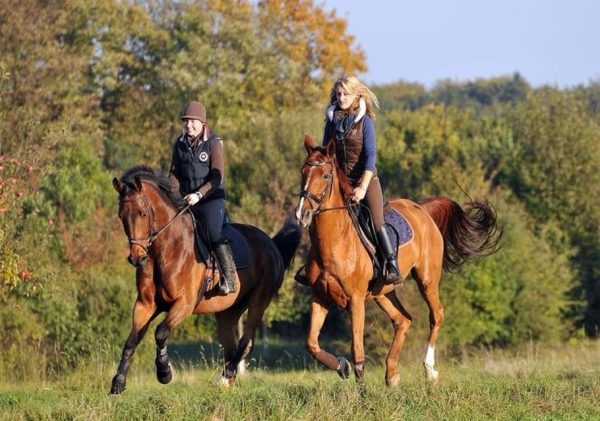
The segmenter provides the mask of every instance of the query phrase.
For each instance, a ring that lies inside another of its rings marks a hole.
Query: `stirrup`
[[[392,259],[386,259],[385,264],[385,274],[384,279],[386,284],[399,284],[403,283],[404,279],[403,279],[397,264],[398,263],[394,264]]]
[[[308,279],[306,275],[306,266],[302,266],[296,273],[294,277],[294,280],[304,286],[308,286],[309,284]]]
[[[223,279],[219,284],[219,294],[222,295],[227,295],[230,293],[232,293],[236,292],[235,285],[235,283],[232,283],[227,280]]]

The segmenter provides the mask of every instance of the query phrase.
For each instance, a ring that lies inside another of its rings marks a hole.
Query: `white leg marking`
[[[428,380],[434,383],[438,380],[439,375],[438,371],[434,369],[435,361],[435,351],[434,346],[428,345],[426,356],[424,361],[424,365],[426,372],[426,376]]]
[[[425,358],[424,363],[432,367],[436,366],[435,365],[435,348],[430,345],[428,345],[428,346]]]

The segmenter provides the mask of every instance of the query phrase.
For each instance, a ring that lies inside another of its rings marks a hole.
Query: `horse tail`
[[[472,200],[463,208],[456,202],[446,197],[434,197],[423,200],[420,204],[430,215],[441,232],[444,242],[443,268],[447,271],[451,271],[466,262],[474,259],[492,254],[499,250],[503,231],[498,228],[496,214],[490,203],[485,199],[477,200]]]
[[[279,231],[272,239],[275,243],[282,257],[284,263],[284,267],[288,270],[293,260],[293,258],[300,243],[301,237],[301,230],[293,216],[288,216],[283,226]]]

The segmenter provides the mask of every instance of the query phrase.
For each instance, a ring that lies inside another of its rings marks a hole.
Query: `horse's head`
[[[336,168],[335,163],[335,143],[331,140],[326,147],[314,146],[312,138],[305,134],[304,144],[308,154],[301,169],[301,175],[302,179],[301,183],[302,189],[300,193],[300,200],[296,212],[296,217],[301,226],[305,228],[309,226],[312,221],[313,216],[319,213],[323,208],[324,203],[331,195]]]
[[[113,180],[113,185],[115,189],[119,194],[119,215],[129,242],[130,250],[130,254],[128,258],[129,263],[136,267],[142,267],[148,259],[148,249],[152,243],[153,231],[153,209],[147,197],[144,193],[144,186],[139,177],[134,177],[130,182],[123,182],[115,177]]]

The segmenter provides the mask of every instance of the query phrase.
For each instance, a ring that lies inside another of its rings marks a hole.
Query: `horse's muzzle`
[[[295,214],[297,221],[302,228],[307,228],[310,224],[312,221],[313,213],[309,210],[303,210],[303,208],[299,207],[298,207]]]
[[[148,257],[147,255],[139,256],[138,256],[134,258],[130,255],[127,259],[130,264],[137,268],[139,268],[143,267],[146,262]]]

